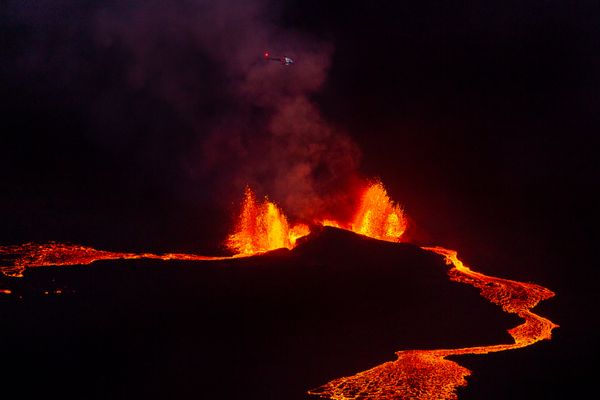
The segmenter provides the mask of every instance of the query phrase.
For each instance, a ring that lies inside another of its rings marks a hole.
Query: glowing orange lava
[[[424,250],[431,251],[443,256],[447,264],[452,266],[448,273],[451,280],[471,285],[480,289],[483,297],[502,308],[506,312],[516,314],[523,319],[524,323],[508,331],[515,343],[454,349],[398,351],[396,360],[382,364],[353,376],[336,379],[318,388],[311,390],[309,394],[336,400],[367,399],[417,399],[430,400],[457,399],[456,388],[467,384],[465,378],[472,372],[457,363],[446,359],[448,355],[483,354],[521,348],[531,345],[541,340],[550,339],[552,330],[558,326],[549,320],[529,311],[541,301],[554,296],[552,291],[537,285],[487,276],[471,270],[457,256],[457,252],[440,247],[423,247]]]
[[[513,343],[453,349],[398,351],[396,360],[382,364],[352,376],[339,378],[307,393],[332,400],[369,399],[424,399],[428,400],[457,399],[456,388],[467,384],[465,378],[472,372],[445,357],[454,355],[481,354],[522,348],[551,337],[552,330],[559,326],[531,311],[539,302],[554,296],[553,292],[541,286],[483,275],[468,268],[457,256],[457,252],[440,247],[424,247],[421,249],[441,255],[450,267],[448,274],[451,280],[476,287],[487,300],[501,307],[505,312],[518,315],[525,321],[507,332],[515,339]],[[231,257],[209,257],[191,254],[169,253],[165,254],[109,252],[78,245],[55,243],[40,244],[28,243],[21,245],[0,247],[0,273],[13,277],[21,277],[27,267],[83,265],[99,260],[128,259],[194,260],[215,260],[249,256],[280,248],[293,249],[299,238],[310,233],[309,226],[302,224],[290,226],[287,218],[276,204],[266,199],[259,202],[248,187],[245,192],[243,204],[235,230],[227,239],[226,245],[235,255]],[[345,224],[329,219],[320,220],[323,226],[332,226],[381,240],[399,242],[407,227],[407,221],[403,209],[391,200],[380,181],[366,188],[352,224]],[[12,291],[0,288],[0,293],[10,295]]]
[[[320,224],[323,226],[339,228],[343,228],[339,222],[329,219],[323,219]]]
[[[192,254],[174,253],[161,254],[116,252],[99,250],[86,246],[53,242],[40,244],[36,243],[27,243],[20,245],[0,246],[0,273],[6,276],[15,277],[22,277],[25,269],[34,267],[57,266],[87,265],[99,260],[136,259],[183,260],[194,261],[220,260],[255,255],[271,250],[282,248],[292,249],[299,238],[307,235],[311,232],[306,224],[297,224],[290,227],[284,214],[275,204],[267,200],[258,204],[252,191],[247,187],[245,194],[243,205],[236,230],[227,240],[227,247],[235,253],[232,257],[217,257]],[[10,290],[2,290],[0,293],[10,294]]]
[[[365,191],[362,197],[358,211],[351,226],[351,230],[357,233],[377,239],[394,242],[399,242],[407,227],[407,222],[404,212],[400,206],[391,200],[381,182],[377,182],[369,186]]]
[[[246,188],[241,213],[234,233],[227,238],[227,247],[237,255],[253,255],[276,249],[283,248],[291,249],[295,246],[297,239],[310,233],[309,226],[302,224],[290,226],[286,217],[276,204],[265,199],[261,202],[257,201],[255,196],[250,188]]]
[[[43,244],[29,243],[10,246],[0,246],[0,273],[12,277],[22,277],[26,268],[52,266],[86,265],[101,260],[131,259],[189,260],[215,260],[224,259],[229,257],[211,257],[191,254],[171,253],[160,254],[144,253],[129,253],[104,251],[85,246],[52,242]]]

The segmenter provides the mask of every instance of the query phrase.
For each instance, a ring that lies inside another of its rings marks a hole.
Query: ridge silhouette
[[[2,351],[4,383],[24,396],[43,394],[67,398],[186,398],[193,396],[228,399],[307,399],[306,391],[335,378],[350,375],[395,358],[395,351],[483,345],[511,341],[506,331],[519,321],[483,299],[475,288],[448,280],[448,267],[440,257],[411,244],[383,242],[327,226],[307,236],[294,250],[278,250],[248,258],[201,262],[144,260],[123,260],[101,261],[82,267],[40,267],[26,271],[25,278],[9,281],[14,294],[0,299],[3,318],[13,322],[1,330],[0,339],[12,345]],[[43,295],[58,288],[61,295]]]

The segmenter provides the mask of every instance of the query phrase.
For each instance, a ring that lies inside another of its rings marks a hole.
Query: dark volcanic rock
[[[43,268],[27,271],[26,278],[12,282],[15,295],[0,297],[3,390],[20,394],[21,399],[42,394],[45,398],[102,399],[108,398],[231,399],[303,399],[307,390],[338,377],[355,373],[396,357],[393,352],[404,349],[460,347],[511,341],[505,330],[518,322],[481,298],[475,288],[450,281],[442,258],[412,245],[381,242],[329,227],[312,235],[293,251],[282,250],[251,258],[209,262],[112,261],[83,267]],[[43,290],[63,289],[62,295],[43,295]]]

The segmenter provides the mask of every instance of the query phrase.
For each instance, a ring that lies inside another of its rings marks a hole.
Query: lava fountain
[[[309,234],[311,229],[304,223],[290,224],[284,213],[277,205],[266,198],[262,201],[258,201],[253,191],[247,187],[244,194],[244,199],[234,232],[227,237],[226,245],[236,256],[250,256],[281,248],[291,249],[295,247],[298,239]],[[314,224],[350,230],[356,233],[376,239],[394,242],[399,242],[407,227],[407,222],[403,209],[390,199],[382,183],[378,181],[365,188],[352,223],[344,223],[331,219],[324,219]]]
[[[227,246],[234,254],[247,256],[281,248],[292,249],[296,244],[297,239],[310,233],[309,227],[303,223],[290,226],[286,217],[277,205],[265,198],[262,202],[258,202],[252,190],[246,187],[242,209],[234,232],[227,238]]]
[[[399,205],[394,203],[389,197],[382,183],[377,182],[367,187],[362,196],[361,202],[350,229],[356,233],[377,239],[394,242],[400,241],[401,237],[407,229],[407,221],[403,210]]]

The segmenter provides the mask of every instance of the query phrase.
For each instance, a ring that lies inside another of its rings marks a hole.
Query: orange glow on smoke
[[[363,194],[359,208],[355,216],[353,224],[351,226],[351,230],[357,233],[377,239],[393,242],[399,242],[407,227],[407,221],[403,209],[391,200],[381,182],[377,182],[368,187]]]
[[[290,226],[286,217],[276,204],[265,199],[261,202],[257,201],[255,196],[250,188],[246,188],[241,213],[234,233],[227,238],[227,247],[238,255],[253,255],[276,249],[283,248],[291,249],[295,246],[297,239],[310,233],[309,227],[303,223]]]

